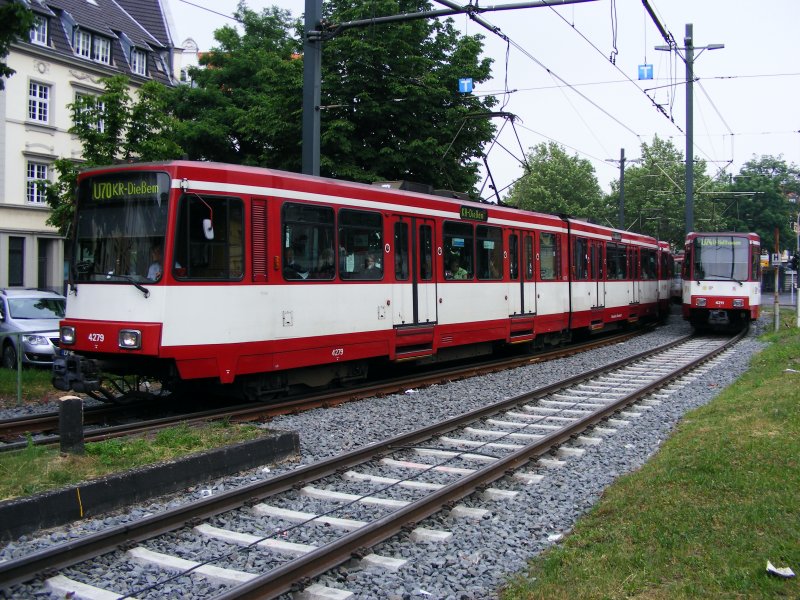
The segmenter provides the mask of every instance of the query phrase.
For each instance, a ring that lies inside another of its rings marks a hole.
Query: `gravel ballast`
[[[497,487],[506,487],[521,492],[512,500],[490,502],[467,498],[463,504],[490,509],[490,516],[478,521],[451,518],[448,513],[441,513],[420,524],[423,528],[451,530],[453,538],[444,544],[407,542],[407,535],[399,535],[372,549],[379,555],[408,559],[407,565],[395,573],[365,569],[355,560],[319,578],[319,583],[351,591],[357,599],[384,598],[395,600],[411,598],[474,599],[494,598],[507,577],[524,568],[528,559],[555,543],[572,528],[577,519],[595,504],[605,488],[621,475],[639,468],[659,447],[686,412],[707,403],[747,369],[751,356],[762,347],[756,339],[760,327],[754,324],[748,337],[711,369],[643,414],[631,426],[619,428],[599,445],[587,447],[583,456],[568,459],[562,468],[543,470],[544,480],[530,485],[498,483]],[[0,550],[0,560],[14,559],[27,553],[152,514],[204,496],[256,481],[469,411],[646,350],[690,333],[690,328],[674,313],[667,325],[633,340],[562,359],[380,398],[372,398],[331,408],[278,417],[268,424],[272,429],[295,430],[300,433],[301,461],[290,464],[259,468],[202,484],[185,491],[105,516],[13,541]],[[83,581],[119,591],[131,592],[129,569],[119,569],[118,556],[108,556],[95,567],[77,567],[73,573]],[[254,551],[236,561],[235,566],[254,573],[275,560]],[[224,548],[197,540],[197,561],[224,554]],[[40,583],[14,587],[12,597],[30,597],[43,591]],[[221,514],[213,524],[224,528],[229,516]],[[197,597],[185,589],[180,592],[184,600]],[[149,595],[135,594],[142,599],[160,597],[156,591]],[[232,516],[229,527],[235,528],[238,517]]]

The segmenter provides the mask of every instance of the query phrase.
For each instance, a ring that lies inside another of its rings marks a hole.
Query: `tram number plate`
[[[94,342],[103,342],[104,340],[104,334],[100,333],[89,333],[88,336],[89,341]]]

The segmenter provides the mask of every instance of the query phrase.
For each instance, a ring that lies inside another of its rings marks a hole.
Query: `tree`
[[[752,231],[758,233],[762,240],[762,246],[769,249],[776,249],[775,230],[778,229],[782,246],[794,249],[796,237],[790,225],[797,220],[798,205],[790,201],[790,196],[796,199],[800,196],[800,170],[796,164],[787,165],[782,156],[765,155],[759,158],[755,157],[745,163],[729,188],[741,196],[732,226],[738,231]]]
[[[12,43],[18,39],[27,37],[34,22],[34,13],[19,2],[9,2],[0,7],[0,91],[5,88],[5,80],[16,72],[5,63],[5,59],[8,55]]]
[[[486,113],[496,100],[458,94],[458,78],[469,76],[478,83],[489,79],[491,61],[478,59],[482,48],[481,36],[460,37],[451,22],[418,21],[351,29],[323,42],[323,70],[321,110],[321,174],[361,182],[406,179],[462,191],[473,189],[478,179],[478,166],[474,160],[495,130]],[[235,16],[243,23],[243,34],[227,26],[214,32],[219,45],[200,60],[205,68],[192,70],[193,87],[183,86],[175,91],[175,115],[180,118],[179,140],[191,158],[264,166],[292,171],[301,170],[302,67],[300,38],[291,36],[291,29],[300,30],[300,22],[291,22],[288,12],[273,7],[256,14],[240,2]],[[325,3],[326,21],[339,23],[367,16],[394,14],[429,8],[424,0],[376,0],[366,10],[364,0],[336,0]]]
[[[191,70],[192,86],[179,86],[172,91],[174,114],[181,121],[177,131],[179,142],[185,149],[189,158],[269,167],[299,172],[301,164],[302,75],[301,43],[289,33],[299,25],[290,20],[288,11],[273,7],[256,14],[240,3],[234,16],[243,23],[243,35],[233,27],[225,26],[215,31],[215,38],[219,45],[201,57],[200,62],[203,67]]]
[[[537,144],[527,155],[528,168],[526,174],[513,185],[506,203],[523,209],[556,214],[563,213],[576,217],[609,224],[610,207],[606,205],[592,165],[588,160],[579,158],[577,155],[569,156],[563,147],[553,142]]]
[[[640,164],[630,164],[625,170],[625,211],[627,228],[647,234],[670,242],[674,248],[682,248],[685,235],[685,165],[682,153],[676,148],[671,140],[663,140],[656,135],[650,145],[643,141],[640,149],[642,160]],[[713,230],[721,225],[720,217],[713,218],[719,212],[711,200],[721,188],[720,184],[707,175],[705,161],[694,159],[694,186],[695,194],[694,211],[695,229],[699,231]],[[614,180],[611,184],[612,193],[608,200],[616,204],[620,182]]]
[[[458,93],[458,78],[470,77],[478,85],[491,77],[491,59],[481,57],[483,36],[462,36],[455,30],[452,20],[417,20],[348,29],[323,45],[323,69],[322,105],[328,107],[322,112],[321,171],[334,177],[367,182],[383,179],[405,179],[459,191],[472,191],[479,179],[476,158],[481,156],[483,145],[492,138],[495,128],[488,115],[497,99]],[[432,8],[427,0],[378,0],[368,3],[358,0],[333,0],[324,4],[326,20],[335,23],[401,13],[421,12]]]
[[[46,222],[56,228],[65,236],[74,212],[74,197],[79,169],[135,159],[145,161],[173,159],[182,156],[183,150],[174,140],[174,121],[167,108],[169,97],[167,88],[158,82],[147,82],[139,89],[135,100],[131,98],[128,79],[121,74],[103,80],[105,91],[98,96],[80,95],[74,103],[68,105],[72,112],[74,125],[68,131],[78,137],[82,145],[82,162],[79,166],[74,160],[66,158],[57,159],[53,164],[59,178],[53,183],[45,183],[46,199],[52,210]]]

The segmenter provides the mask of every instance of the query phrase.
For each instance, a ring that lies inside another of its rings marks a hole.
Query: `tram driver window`
[[[201,196],[189,193],[183,196],[179,208],[173,274],[178,279],[229,280],[241,280],[244,273],[244,244],[243,204],[240,198]]]

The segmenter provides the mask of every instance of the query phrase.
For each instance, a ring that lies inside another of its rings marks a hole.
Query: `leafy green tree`
[[[670,242],[674,248],[682,248],[685,235],[685,165],[683,155],[670,140],[663,140],[656,135],[650,145],[643,141],[641,148],[641,160],[639,164],[631,163],[625,170],[625,206],[626,228],[657,237]],[[721,188],[719,183],[706,174],[705,161],[694,159],[694,230],[703,231],[719,229],[720,221],[713,216],[719,212],[711,200]],[[608,199],[616,205],[619,195],[619,181],[611,183],[612,193]]]
[[[326,176],[359,181],[406,179],[461,191],[472,190],[478,180],[478,163],[482,145],[491,138],[495,128],[486,114],[496,100],[458,94],[458,78],[470,76],[477,83],[489,80],[491,60],[479,58],[482,48],[481,36],[460,37],[451,22],[417,21],[349,29],[322,43],[323,62],[321,112],[321,173]],[[301,136],[303,70],[301,37],[291,35],[292,28],[300,32],[301,24],[290,20],[289,13],[274,7],[255,14],[241,2],[235,15],[243,24],[243,34],[228,26],[214,32],[218,46],[201,58],[203,68],[192,70],[193,85],[175,89],[173,107],[180,121],[179,141],[191,158],[257,165],[293,171],[301,169]],[[324,4],[326,20],[333,23],[431,8],[424,0],[377,0],[366,4],[363,0],[334,0]]]
[[[322,138],[321,171],[338,178],[368,182],[380,179],[405,179],[459,191],[472,191],[479,179],[476,158],[481,156],[483,145],[492,138],[495,128],[487,114],[496,103],[495,97],[458,94],[458,78],[471,77],[477,86],[491,77],[491,59],[481,58],[483,35],[461,36],[449,20],[417,19],[403,22],[348,29],[324,44],[322,56],[323,68],[322,103]],[[363,0],[332,0],[324,4],[325,18],[333,24],[393,14],[421,12],[432,8],[428,0],[375,0],[366,4]]]
[[[606,224],[611,224],[609,218],[611,209],[606,203],[595,175],[594,168],[588,160],[568,155],[563,147],[554,142],[536,144],[527,155],[528,172],[512,186],[506,203],[523,209],[556,214],[562,213]]]
[[[169,116],[168,105],[169,97],[167,88],[156,82],[147,82],[138,90],[135,100],[131,96],[127,77],[119,75],[104,79],[104,92],[97,96],[81,95],[70,106],[74,123],[69,131],[78,137],[82,145],[82,161],[79,165],[73,159],[59,158],[53,163],[58,176],[56,182],[45,184],[46,200],[52,209],[47,222],[65,235],[71,222],[74,209],[74,196],[79,168],[107,165],[116,162],[132,160],[152,161],[178,158],[183,154],[182,148],[174,141],[174,120]]]
[[[8,2],[0,7],[0,91],[5,88],[5,80],[16,72],[3,61],[8,55],[12,43],[19,39],[25,39],[29,34],[30,29],[34,22],[34,13],[21,2]]]
[[[762,246],[773,251],[775,247],[775,229],[779,230],[781,248],[788,248],[792,250],[796,249],[796,235],[791,228],[791,224],[796,221],[799,208],[796,200],[800,195],[800,170],[796,164],[787,164],[782,156],[765,155],[758,158],[754,157],[743,165],[730,187],[731,191],[736,193],[738,201],[732,226],[739,231],[752,231],[758,233],[762,240]],[[790,197],[796,198],[794,202],[790,201]]]
[[[301,164],[302,75],[302,43],[290,33],[299,24],[291,21],[288,11],[273,7],[257,13],[248,9],[242,1],[234,16],[243,23],[243,34],[228,25],[221,28],[214,33],[218,46],[200,58],[201,68],[191,70],[192,86],[179,86],[172,91],[174,115],[181,121],[177,131],[178,139],[190,159],[211,160],[240,164],[266,166],[299,172]]]

